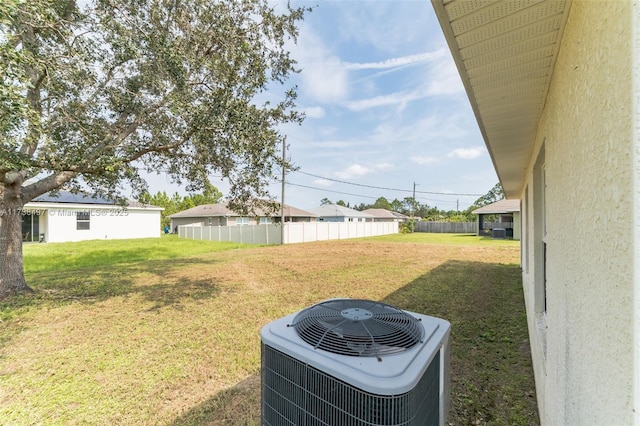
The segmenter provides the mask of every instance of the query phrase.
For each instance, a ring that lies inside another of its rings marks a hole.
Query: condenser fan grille
[[[336,354],[352,356],[379,356],[404,352],[423,340],[424,330],[419,320],[401,310],[386,304],[367,300],[347,299],[336,299],[323,302],[305,309],[297,314],[290,325],[294,327],[300,338],[317,349],[321,349]]]

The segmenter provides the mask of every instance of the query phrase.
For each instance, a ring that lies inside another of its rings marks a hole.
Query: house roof
[[[228,208],[227,203],[220,203],[218,204],[213,204],[201,205],[170,215],[169,218],[205,217],[228,216],[236,217],[241,215]],[[313,213],[284,204],[284,212],[286,217],[316,217]],[[255,213],[259,216],[265,216],[265,210],[258,208]],[[279,214],[275,214],[275,216],[279,216]]]
[[[374,218],[374,216],[370,214],[356,210],[343,206],[335,204],[326,204],[309,210],[311,212],[320,217],[341,217],[364,218]]]
[[[509,197],[518,197],[521,192],[530,153],[533,147],[537,123],[542,113],[572,0],[532,1],[513,1],[495,2],[459,0],[431,0],[456,64],[480,128],[505,194]]]
[[[115,204],[113,201],[106,198],[79,193],[75,194],[67,191],[60,191],[54,195],[50,193],[43,194],[33,199],[32,202],[64,203],[75,204],[106,204],[111,205]]]
[[[484,206],[471,212],[474,214],[490,214],[511,213],[520,211],[520,199],[504,199]]]
[[[48,192],[35,198],[27,204],[30,205],[36,204],[37,205],[73,204],[82,205],[91,205],[114,206],[118,204],[112,200],[103,197],[93,196],[87,194],[77,193],[73,193],[66,191],[58,191],[55,196]],[[126,206],[130,208],[148,208],[164,210],[164,208],[138,202],[130,200],[126,200]]]
[[[366,209],[362,212],[372,215],[376,218],[381,219],[408,219],[408,216],[402,214],[397,212],[391,211],[384,209],[377,209],[374,208],[370,209]]]

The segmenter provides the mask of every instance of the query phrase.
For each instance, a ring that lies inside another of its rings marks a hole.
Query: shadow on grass
[[[456,234],[451,236],[454,238],[459,239],[476,239],[479,241],[514,241],[513,237],[507,238],[494,238],[489,235],[466,234]]]
[[[260,424],[260,375],[256,374],[242,381],[233,387],[220,392],[208,400],[194,407],[173,421],[169,426],[194,426],[198,425],[217,426],[256,426]]]
[[[400,308],[446,319],[452,324],[451,347],[451,404],[447,425],[539,425],[532,368],[528,342],[528,336],[521,282],[521,274],[519,266],[465,261],[448,261],[387,296],[383,301]],[[260,377],[256,375],[196,406],[174,421],[171,425],[258,425],[260,416]]]
[[[454,260],[444,263],[385,298],[384,302],[408,310],[446,319],[451,323],[451,404],[448,423],[455,425],[469,424],[480,425],[539,425],[535,395],[535,387],[529,347],[527,325],[519,266]]]
[[[178,280],[170,278],[172,271],[192,265],[206,264],[210,265],[213,261],[209,259],[193,258],[183,258],[172,260],[158,260],[92,267],[28,274],[28,280],[35,293],[18,296],[1,303],[0,308],[16,309],[21,308],[36,308],[53,305],[59,306],[68,303],[93,303],[106,300],[113,297],[139,294],[146,300],[154,303],[154,309],[170,306],[179,307],[180,300],[187,298],[198,300],[217,296],[219,292],[218,284],[210,279],[191,279],[182,277]]]
[[[70,303],[95,303],[114,297],[138,294],[145,300],[154,304],[148,311],[158,310],[163,308],[182,309],[182,301],[186,299],[199,300],[216,297],[220,291],[218,283],[211,279],[190,279],[182,277],[178,280],[170,277],[172,271],[192,265],[205,264],[210,265],[213,261],[209,259],[189,258],[171,260],[160,260],[76,269],[28,274],[29,285],[34,289],[34,293],[18,295],[0,303],[0,322],[4,323],[4,329],[0,336],[0,349],[25,328],[21,321],[16,321],[23,313],[33,309],[37,309],[63,306]],[[146,277],[149,284],[144,283]]]

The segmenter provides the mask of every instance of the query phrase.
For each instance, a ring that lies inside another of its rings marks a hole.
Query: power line
[[[396,191],[411,194],[412,190],[382,187],[371,185],[355,183],[326,177],[298,170],[294,172],[321,179],[349,185],[389,191]],[[310,189],[340,194],[372,199],[376,199],[380,197],[368,196],[326,189],[327,188],[320,188],[287,182],[286,185],[297,186]],[[447,196],[471,196],[478,197],[484,194],[451,193],[426,191],[415,190],[414,194],[446,195]],[[414,197],[414,199],[421,199],[427,201],[441,203],[452,203],[454,202],[443,200],[435,200],[423,197]],[[224,176],[214,175],[209,175],[212,177],[224,179]],[[282,179],[275,179],[275,182],[281,183]],[[168,174],[168,170],[163,170],[158,170]],[[138,170],[142,170],[146,171],[146,169],[135,167]]]
[[[305,185],[292,183],[287,181],[286,184],[288,186],[293,186],[325,192],[352,196],[374,200],[376,200],[381,197],[370,196],[339,191],[323,188],[316,187]],[[430,203],[434,203],[434,206],[439,205],[445,204],[450,205],[454,205],[457,203],[455,201],[443,200],[438,200],[422,197],[416,197],[416,200],[422,200],[426,201]]]
[[[375,197],[358,194],[349,193],[322,188],[315,187],[299,184],[292,183],[290,182],[286,182],[286,185],[293,186],[301,187],[315,190],[327,192],[353,196],[377,200],[380,197]]]
[[[412,193],[412,190],[393,188],[389,188],[370,185],[356,183],[344,181],[336,179],[325,177],[302,171],[296,169],[296,172],[302,174],[321,179],[350,185],[370,188],[382,190],[403,192]],[[446,192],[420,191],[415,190],[415,193],[427,194],[436,195],[459,196],[481,196],[484,194],[458,193]]]

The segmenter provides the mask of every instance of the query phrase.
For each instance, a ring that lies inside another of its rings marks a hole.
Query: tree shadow
[[[192,408],[169,424],[171,426],[201,425],[212,426],[256,426],[260,424],[260,374],[255,374],[243,380],[231,388],[223,390],[211,398]]]
[[[200,258],[181,258],[174,259],[124,263],[115,265],[95,266],[84,268],[70,268],[63,271],[55,271],[29,274],[29,284],[36,291],[31,294],[20,295],[3,302],[0,305],[9,309],[30,308],[38,308],[51,305],[60,306],[66,303],[96,303],[114,297],[138,294],[148,301],[156,303],[156,309],[165,306],[177,306],[180,300],[187,299],[195,300],[215,297],[219,292],[219,283],[211,279],[192,279],[173,273],[188,266],[211,265],[215,260]]]
[[[524,302],[520,267],[515,265],[449,260],[384,298],[384,302],[403,309],[445,319],[451,323],[451,405],[449,415],[449,424],[487,424],[532,425],[539,424]]]
[[[444,263],[385,297],[382,301],[406,310],[446,319],[451,323],[451,404],[447,425],[473,424],[532,425],[539,424],[532,367],[528,343],[528,334],[519,266],[478,262],[450,260]],[[175,420],[171,425],[258,425],[260,416],[260,375],[255,375],[199,404]]]
[[[220,292],[220,283],[212,278],[190,278],[174,273],[185,267],[199,265],[211,265],[215,260],[199,258],[183,258],[170,260],[158,260],[85,268],[30,274],[30,285],[35,292],[13,297],[0,303],[0,320],[5,328],[0,335],[0,349],[27,326],[17,319],[27,310],[59,307],[73,303],[95,304],[112,298],[137,294],[147,301],[153,303],[149,311],[167,308],[182,310],[185,300],[201,300],[217,297]],[[148,277],[148,285],[143,282]]]

